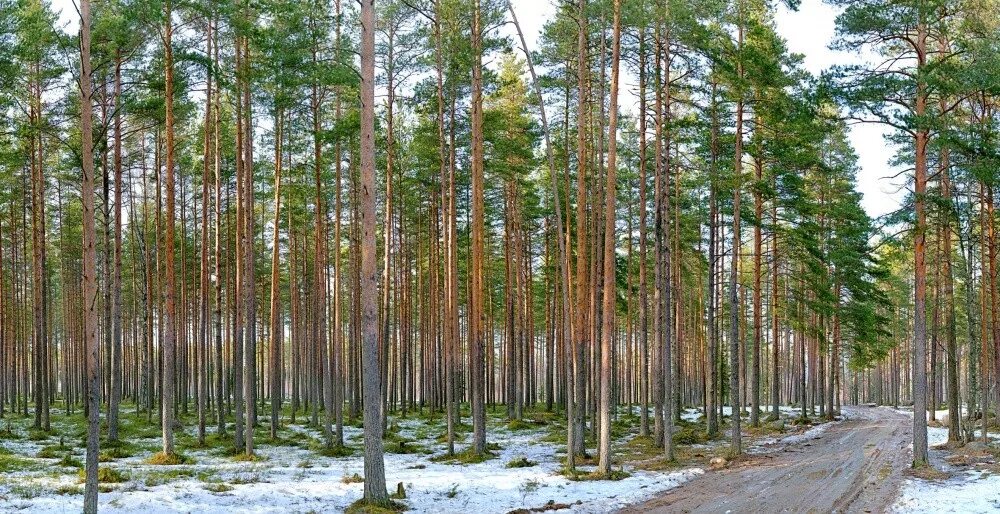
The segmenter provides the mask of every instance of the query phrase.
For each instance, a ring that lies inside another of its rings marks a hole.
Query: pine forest
[[[0,0],[0,512],[548,512],[990,512],[1000,508],[1000,213],[1000,1],[979,0]]]

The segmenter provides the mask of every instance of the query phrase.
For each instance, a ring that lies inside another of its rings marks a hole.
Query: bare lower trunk
[[[378,321],[375,216],[375,195],[374,91],[375,87],[374,60],[374,0],[361,0],[361,83],[360,87],[361,103],[361,223],[362,227],[361,246],[361,294],[362,364],[364,399],[364,468],[365,472],[364,499],[368,504],[385,505],[389,502],[386,489],[382,439],[381,400],[382,396],[378,352]]]
[[[915,138],[915,163],[914,186],[916,223],[914,229],[914,291],[913,350],[912,369],[913,377],[912,390],[914,406],[913,439],[913,467],[928,466],[928,448],[926,418],[927,403],[926,378],[926,318],[925,314],[926,278],[925,255],[926,209],[925,205],[926,177],[926,153],[928,130],[924,128],[917,130]],[[915,113],[918,118],[923,116],[926,108],[927,98],[926,85],[918,80],[915,107]],[[917,69],[922,69],[924,64],[927,29],[922,23],[917,29],[917,40],[919,61]]]
[[[607,475],[611,473],[611,467],[612,341],[614,337],[614,325],[616,297],[615,292],[615,211],[617,151],[617,105],[620,52],[620,32],[621,0],[615,0],[613,6],[612,58],[608,137],[608,162],[606,174],[605,199],[605,212],[603,274],[603,301],[600,372],[600,426],[599,459],[597,473]]]
[[[162,424],[163,454],[170,455],[174,453],[174,441],[173,432],[175,372],[176,311],[175,236],[174,221],[175,217],[174,156],[173,71],[172,41],[171,0],[166,0],[164,4],[166,26],[164,30],[165,94],[165,110],[166,114],[165,131],[166,158],[165,163],[166,210],[165,231],[165,277],[166,281],[165,302],[165,325],[162,346],[161,414]]]
[[[277,438],[277,434],[281,402],[281,381],[280,377],[281,355],[279,344],[282,327],[280,312],[279,250],[280,242],[279,230],[280,216],[280,206],[282,127],[283,120],[279,107],[275,117],[275,151],[274,194],[274,228],[272,246],[270,316],[270,394],[271,398],[270,433],[272,439]]]
[[[472,31],[473,64],[472,69],[472,223],[471,233],[472,243],[469,326],[470,350],[470,390],[473,424],[473,437],[472,450],[479,455],[485,454],[486,449],[485,424],[484,351],[485,336],[484,325],[484,281],[483,270],[485,257],[484,238],[484,161],[482,82],[482,32],[479,0],[475,0],[473,8]]]
[[[121,58],[120,51],[116,56],[115,74],[114,159],[115,188],[114,249],[114,262],[112,292],[113,296],[113,315],[111,362],[111,381],[108,420],[108,440],[118,441],[118,417],[122,391],[122,298],[121,294],[122,282],[121,274],[122,258],[122,193],[124,186],[122,175],[122,154],[121,141],[122,137],[121,116]]]
[[[90,0],[82,0],[80,4],[81,26],[81,63],[80,78],[81,116],[81,149],[82,171],[81,197],[83,206],[83,269],[84,323],[84,344],[86,352],[88,423],[87,435],[84,512],[90,514],[97,514],[99,433],[100,383],[97,331],[97,301],[94,197],[94,172],[92,130],[92,97],[90,51]]]

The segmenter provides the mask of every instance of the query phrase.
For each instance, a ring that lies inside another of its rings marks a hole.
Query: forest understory
[[[451,513],[608,512],[680,512],[677,502],[696,502],[701,508],[683,512],[719,512],[712,499],[764,508],[781,504],[793,510],[826,509],[816,491],[829,490],[825,499],[843,498],[840,488],[884,486],[873,495],[859,497],[846,512],[990,512],[1000,507],[1000,468],[995,436],[993,445],[947,445],[947,430],[932,423],[928,430],[934,473],[916,473],[908,469],[910,433],[905,430],[887,439],[870,427],[851,426],[859,419],[886,424],[886,412],[897,421],[911,419],[912,409],[849,407],[835,421],[804,417],[797,406],[781,406],[781,419],[744,430],[747,454],[729,462],[729,439],[724,435],[711,440],[704,436],[705,418],[700,409],[684,408],[675,430],[676,461],[666,462],[651,438],[639,436],[639,409],[618,408],[613,424],[615,460],[621,463],[612,480],[594,480],[594,460],[584,459],[572,476],[565,469],[565,423],[558,413],[539,408],[527,411],[522,421],[508,422],[499,409],[488,409],[489,455],[481,460],[466,451],[447,457],[444,416],[421,413],[390,417],[385,434],[386,479],[395,498],[410,511]],[[204,444],[197,443],[195,415],[178,415],[176,429],[179,463],[163,465],[155,460],[161,441],[158,421],[124,403],[120,431],[129,443],[103,444],[99,470],[101,511],[158,513],[187,512],[338,512],[346,509],[360,496],[364,473],[361,455],[362,426],[358,421],[344,425],[345,446],[332,451],[323,448],[322,431],[302,412],[296,422],[283,424],[272,439],[266,426],[257,428],[257,454],[249,460],[211,426]],[[83,506],[82,462],[86,427],[79,416],[62,416],[58,403],[54,407],[50,433],[32,429],[29,417],[9,416],[0,425],[0,510],[7,512],[73,513]],[[831,449],[823,445],[842,424],[845,434],[870,434],[864,453],[877,445],[901,444],[896,464],[861,470],[866,459],[858,457],[846,474],[831,463]],[[802,461],[799,451],[828,470],[824,476],[779,470],[780,487],[766,487],[760,472],[783,465],[772,460],[786,455]],[[471,426],[457,424],[457,442],[467,443]],[[753,494],[728,490],[741,484],[754,488]],[[727,428],[730,410],[726,407],[723,426]]]
[[[386,479],[393,493],[401,482],[405,496],[398,497],[411,511],[502,513],[535,509],[605,512],[646,500],[706,472],[712,458],[729,456],[727,437],[710,440],[704,435],[705,419],[697,409],[685,409],[676,427],[677,461],[667,463],[651,437],[639,437],[638,407],[630,415],[623,406],[613,420],[614,454],[619,465],[612,480],[596,480],[591,476],[597,461],[592,457],[578,460],[577,475],[565,471],[565,423],[558,413],[538,409],[526,411],[522,421],[508,422],[500,409],[488,409],[489,455],[481,459],[464,451],[447,457],[444,416],[413,413],[407,416],[390,416],[385,434]],[[180,464],[154,464],[159,447],[160,423],[124,404],[120,430],[126,443],[105,445],[100,457],[101,510],[111,512],[229,512],[247,510],[255,512],[336,512],[347,508],[360,496],[363,477],[360,422],[349,423],[344,426],[345,446],[333,452],[324,449],[321,427],[310,424],[307,412],[294,423],[283,424],[276,439],[271,439],[267,426],[258,427],[256,456],[250,460],[232,447],[231,438],[219,438],[211,427],[203,445],[197,444],[195,416],[178,415],[175,433]],[[30,418],[10,417],[0,423],[0,511],[72,512],[82,507],[82,461],[86,426],[79,416],[63,416],[57,404],[53,409],[51,433],[31,429]],[[800,411],[782,406],[782,419],[746,431],[748,454],[766,453],[776,446],[820,436],[829,424],[817,419],[802,422]],[[464,445],[470,438],[471,425],[458,424],[456,441]],[[595,456],[593,441],[587,440],[588,455]]]

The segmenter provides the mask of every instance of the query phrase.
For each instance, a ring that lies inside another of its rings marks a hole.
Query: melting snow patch
[[[953,478],[942,481],[935,481],[911,478],[905,481],[899,498],[891,508],[891,512],[908,513],[940,513],[944,512],[967,513],[994,513],[1000,511],[1000,475],[976,471],[967,471]]]

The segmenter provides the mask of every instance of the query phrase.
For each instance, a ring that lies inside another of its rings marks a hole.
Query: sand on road
[[[719,471],[710,472],[650,500],[624,509],[622,513],[765,513],[884,512],[896,499],[903,472],[911,463],[911,448],[912,418],[886,407],[846,407],[842,408],[846,420],[832,426],[817,438],[780,445],[774,451],[748,456]]]

